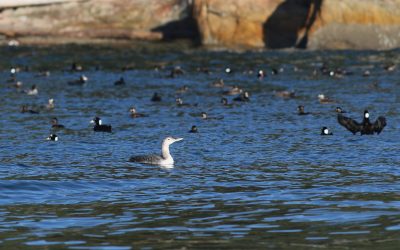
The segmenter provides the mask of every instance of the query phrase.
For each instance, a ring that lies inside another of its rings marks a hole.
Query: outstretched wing
[[[361,131],[362,125],[354,120],[350,118],[344,116],[340,114],[338,114],[338,120],[339,124],[346,128],[347,129],[354,134]]]
[[[386,122],[386,118],[382,116],[378,117],[374,124],[374,131],[378,134],[380,133],[387,124]]]

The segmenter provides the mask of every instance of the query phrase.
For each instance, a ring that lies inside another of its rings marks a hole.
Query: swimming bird
[[[321,128],[321,135],[333,135],[333,134],[328,128],[324,126],[324,127]]]
[[[68,82],[69,85],[80,86],[85,84],[86,82],[87,84],[88,79],[85,75],[81,75],[79,78],[79,79],[71,81]]]
[[[78,64],[75,62],[73,62],[71,66],[71,71],[82,71],[83,69],[83,67],[79,64]]]
[[[335,103],[335,101],[329,98],[323,94],[319,94],[318,97],[320,103],[323,104]]]
[[[188,107],[192,105],[185,103],[184,103],[182,99],[180,98],[176,98],[176,103],[178,107]]]
[[[338,114],[337,118],[340,125],[344,126],[344,127],[355,135],[359,131],[361,135],[368,134],[372,134],[376,133],[379,134],[384,128],[387,124],[386,122],[386,118],[382,116],[379,116],[375,122],[371,123],[369,119],[370,116],[368,110],[364,110],[364,117],[362,122],[360,123],[350,118],[346,117],[341,114]]]
[[[228,103],[228,99],[224,97],[222,97],[221,100],[222,105],[225,106],[231,106],[233,105]]]
[[[172,143],[183,140],[183,138],[166,137],[162,142],[162,146],[161,155],[154,154],[148,155],[144,155],[134,156],[129,159],[130,162],[135,162],[147,164],[166,166],[173,166],[174,162],[174,160],[171,155],[170,152],[169,147]]]
[[[342,109],[342,108],[338,106],[338,107],[335,108],[335,112],[340,113],[348,113]]]
[[[29,109],[27,105],[22,105],[21,108],[21,113],[25,113],[36,114],[40,114],[38,113],[40,112],[35,110]]]
[[[189,133],[197,133],[198,131],[197,126],[193,125],[189,131]]]
[[[55,134],[50,134],[49,137],[46,138],[46,140],[57,141],[58,141],[58,136]]]
[[[243,92],[243,90],[237,86],[234,86],[230,88],[231,89],[223,92],[221,93],[224,95],[237,95]]]
[[[100,118],[98,117],[96,117],[90,122],[95,124],[93,128],[94,131],[97,132],[107,132],[111,133],[112,131],[112,126],[110,125],[102,125],[102,122]]]
[[[224,81],[223,79],[219,79],[211,83],[211,86],[218,88],[220,88],[224,87]]]
[[[48,100],[48,104],[46,106],[47,109],[54,109],[55,108],[54,99],[52,98]]]
[[[188,91],[189,89],[190,88],[186,85],[183,86],[175,91],[177,92],[175,93],[184,93]]]
[[[125,81],[123,77],[120,77],[120,79],[114,82],[115,87],[116,86],[121,85],[125,85]]]
[[[152,97],[151,100],[151,101],[156,102],[161,102],[162,99],[160,95],[156,92],[155,92]]]
[[[305,112],[304,107],[303,105],[300,105],[297,107],[298,115],[309,115],[310,113],[309,112]]]
[[[183,75],[184,73],[184,72],[180,66],[177,66],[173,68],[170,73],[169,77],[173,78],[179,75]]]
[[[276,91],[275,94],[277,97],[286,98],[294,98],[295,96],[295,92],[293,91],[289,91],[286,90],[282,91]]]
[[[26,94],[29,95],[36,95],[38,94],[38,90],[35,84],[31,86],[31,89],[27,90],[26,89]]]
[[[147,115],[140,113],[138,113],[134,107],[131,107],[129,110],[130,114],[132,118],[147,117]]]
[[[262,80],[265,76],[265,74],[263,70],[259,70],[257,74],[257,78],[260,80]]]
[[[53,117],[51,121],[52,127],[52,128],[57,129],[61,129],[65,128],[65,126],[58,123],[58,119],[55,117]]]
[[[250,101],[249,94],[246,90],[245,92],[244,92],[240,94],[232,100],[235,101],[246,102]]]

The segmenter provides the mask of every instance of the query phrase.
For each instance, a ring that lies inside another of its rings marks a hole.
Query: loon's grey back
[[[135,156],[131,157],[129,161],[132,162],[147,163],[151,163],[156,164],[160,162],[160,161],[164,159],[159,155],[154,154],[152,155],[143,155]]]

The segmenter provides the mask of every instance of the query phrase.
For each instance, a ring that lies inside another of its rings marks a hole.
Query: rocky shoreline
[[[400,47],[400,16],[397,12],[400,8],[400,0],[340,0],[230,0],[117,0],[104,1],[90,0],[5,0],[0,2],[0,34],[7,40],[28,37],[37,37],[44,41],[48,41],[79,40],[89,41],[103,39],[160,41],[178,39],[189,39],[205,46],[212,46],[234,48],[256,48],[279,49],[291,48],[324,49],[391,49]]]

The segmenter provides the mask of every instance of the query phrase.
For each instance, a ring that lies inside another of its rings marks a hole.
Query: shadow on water
[[[308,41],[308,34],[318,15],[320,13],[323,0],[286,0],[278,6],[274,12],[266,21],[263,26],[264,43],[267,48],[276,49],[293,47],[300,48],[306,48]]]

